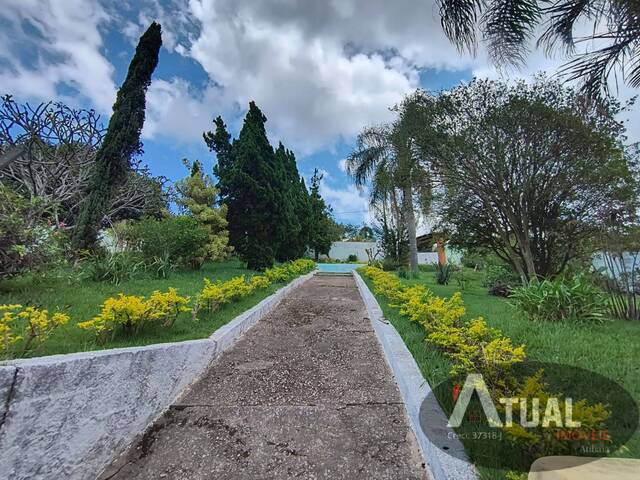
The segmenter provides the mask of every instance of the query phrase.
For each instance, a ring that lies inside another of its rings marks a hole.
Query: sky
[[[19,103],[59,100],[77,108],[92,108],[100,113],[106,126],[117,89],[123,81],[138,38],[153,20],[162,24],[163,45],[147,98],[147,115],[143,133],[144,153],[140,158],[154,173],[176,181],[187,174],[181,158],[200,159],[210,170],[216,159],[202,141],[202,132],[212,128],[212,119],[221,114],[234,137],[238,135],[249,101],[254,100],[267,117],[267,131],[274,147],[280,141],[295,152],[301,174],[308,180],[316,167],[324,172],[321,194],[333,208],[337,221],[359,224],[370,219],[366,189],[359,191],[344,172],[344,161],[352,149],[355,138],[364,126],[389,121],[394,117],[388,109],[418,87],[439,91],[479,77],[512,79],[529,78],[541,70],[554,74],[564,59],[548,57],[533,48],[525,68],[502,71],[494,68],[481,47],[475,56],[458,52],[443,35],[434,0],[3,0],[0,15],[0,94],[11,93]],[[637,107],[627,114],[630,141],[640,141],[640,116]],[[621,86],[617,96],[623,101],[639,92]]]

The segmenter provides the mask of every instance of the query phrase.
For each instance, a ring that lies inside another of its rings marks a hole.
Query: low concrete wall
[[[382,311],[375,297],[359,274],[354,271],[353,275],[366,307],[369,318],[400,390],[408,419],[419,445],[423,457],[433,480],[477,480],[476,470],[466,456],[463,445],[454,437],[447,439],[447,445],[435,445],[423,430],[420,423],[421,408],[426,399],[428,403],[422,414],[428,417],[429,428],[440,432],[439,437],[447,438],[447,432],[455,433],[447,424],[447,417],[431,394],[431,388],[401,337],[394,327],[384,319]],[[440,448],[444,446],[454,455],[448,454]]]
[[[312,273],[300,277],[222,327],[207,339],[138,347],[60,355],[16,361],[0,368],[0,478],[40,480],[64,479],[75,480],[92,480],[147,427],[192,383],[203,373],[215,358],[279,303],[285,295],[311,277]]]

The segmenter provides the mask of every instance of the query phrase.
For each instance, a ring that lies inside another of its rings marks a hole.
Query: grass
[[[12,304],[17,303],[45,308],[52,312],[60,310],[72,317],[70,322],[56,330],[53,335],[29,356],[38,356],[153,344],[205,338],[239,314],[258,303],[284,285],[276,283],[236,302],[226,305],[212,313],[200,312],[195,322],[190,313],[182,313],[170,329],[155,325],[147,327],[135,337],[117,336],[114,340],[104,344],[97,343],[93,333],[76,328],[76,323],[90,319],[99,313],[102,302],[107,298],[122,293],[133,295],[149,295],[155,290],[165,291],[170,287],[176,287],[181,295],[194,296],[203,288],[203,278],[226,280],[239,275],[251,275],[258,272],[249,271],[237,259],[224,262],[205,264],[200,271],[177,271],[168,279],[145,277],[133,279],[117,285],[89,280],[76,283],[60,278],[35,279],[31,277],[17,278],[0,284],[0,304]]]
[[[454,277],[449,285],[437,285],[434,272],[421,272],[416,279],[402,280],[407,284],[421,283],[427,285],[436,295],[448,297],[457,291],[462,291],[468,319],[483,316],[489,325],[499,329],[516,344],[525,344],[528,360],[581,367],[600,374],[616,382],[628,391],[638,404],[640,399],[640,324],[619,320],[612,320],[600,325],[587,325],[567,323],[534,323],[520,316],[506,299],[489,295],[482,285],[483,273],[465,269],[466,286],[463,290]],[[414,357],[426,379],[434,386],[445,380],[449,374],[451,363],[439,350],[424,341],[425,333],[421,326],[399,315],[398,310],[389,306],[384,297],[376,295],[386,317],[396,328]],[[635,435],[625,444],[628,450],[616,452],[616,456],[640,458],[640,434],[637,430]],[[504,479],[504,471],[482,467],[478,469],[483,479]],[[371,289],[371,282],[365,279]]]

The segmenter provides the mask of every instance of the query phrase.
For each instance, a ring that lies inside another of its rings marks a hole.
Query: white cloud
[[[44,99],[65,98],[66,94],[58,90],[62,86],[73,87],[83,98],[88,100],[102,112],[110,112],[115,96],[115,87],[112,80],[113,68],[101,52],[103,43],[99,27],[110,19],[98,2],[93,0],[66,0],[62,2],[54,0],[4,0],[0,15],[8,30],[3,39],[4,48],[0,52],[0,56],[8,66],[0,70],[0,83],[2,91],[22,97]],[[27,53],[29,59],[20,58],[17,52]],[[69,103],[79,104],[79,99],[69,98]]]
[[[347,185],[345,188],[333,187],[323,180],[320,185],[320,193],[325,201],[333,208],[334,214],[337,220],[343,223],[348,223],[359,224],[363,222],[372,223],[373,217],[369,209],[368,189],[359,189],[353,185]]]
[[[191,142],[202,141],[202,132],[211,129],[213,113],[210,106],[219,104],[224,101],[223,92],[218,88],[211,85],[206,88],[204,92],[194,92],[190,84],[185,80],[177,77],[168,81],[159,79],[153,81],[147,93],[147,107],[145,123],[143,133],[143,138],[151,138],[161,135],[166,135],[185,142]]]
[[[303,17],[280,18],[277,14],[278,2],[243,2],[194,0],[189,3],[193,13],[200,25],[200,32],[190,49],[191,56],[199,62],[212,79],[224,89],[227,100],[244,108],[250,100],[255,100],[269,119],[268,126],[275,138],[282,139],[290,146],[306,154],[330,146],[341,138],[352,139],[365,123],[383,121],[390,118],[389,107],[400,100],[403,95],[418,85],[417,69],[398,57],[386,58],[382,53],[366,48],[349,53],[345,50],[351,39],[328,32],[313,32],[314,24],[302,22],[309,14],[308,9],[300,9],[299,13]]]
[[[164,49],[197,61],[209,76],[209,82],[203,90],[195,89],[183,72],[172,72],[173,76],[154,80],[148,94],[148,120],[144,132],[145,138],[163,136],[187,142],[199,142],[202,131],[210,127],[211,117],[220,113],[236,132],[249,101],[254,99],[270,120],[267,125],[272,141],[280,140],[301,155],[331,148],[340,141],[351,142],[364,125],[388,120],[392,116],[388,109],[419,84],[419,69],[469,70],[480,76],[501,76],[481,52],[477,58],[459,54],[443,34],[434,0],[416,2],[412,0],[328,0],[320,3],[295,0],[124,0],[116,4],[108,0],[4,0],[0,15],[0,83],[2,90],[23,98],[62,99],[76,105],[91,105],[108,114],[115,97],[114,69],[105,56],[104,36],[107,27],[120,31],[132,44],[153,19],[162,23]],[[502,73],[505,78],[528,77],[540,70],[555,70],[563,61],[546,58],[539,49],[529,55],[526,69]],[[631,114],[631,139],[640,139],[640,117]],[[622,88],[622,99],[637,92]],[[66,85],[80,92],[71,98]]]

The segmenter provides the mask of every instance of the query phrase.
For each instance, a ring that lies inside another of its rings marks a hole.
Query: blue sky
[[[392,118],[388,108],[418,86],[432,90],[445,89],[475,77],[529,77],[542,69],[554,74],[563,59],[548,59],[539,51],[532,51],[527,68],[502,73],[492,66],[481,49],[475,57],[458,53],[442,34],[433,1],[333,0],[318,2],[291,0],[5,0],[0,15],[0,93],[12,93],[17,100],[35,102],[58,99],[78,108],[95,108],[107,122],[116,91],[125,75],[139,35],[154,19],[162,24],[164,45],[147,99],[147,120],[143,133],[144,151],[142,158],[154,174],[177,180],[186,174],[181,158],[200,159],[210,168],[215,160],[200,137],[215,115],[222,115],[234,135],[238,133],[248,102],[254,99],[268,117],[267,127],[273,144],[281,141],[296,153],[300,171],[308,179],[316,167],[326,172],[322,191],[340,221],[360,223],[368,218],[366,191],[357,191],[341,168],[358,132],[367,124],[387,121]],[[639,141],[640,124],[636,110],[631,113],[630,138]],[[621,90],[622,100],[638,92]]]

